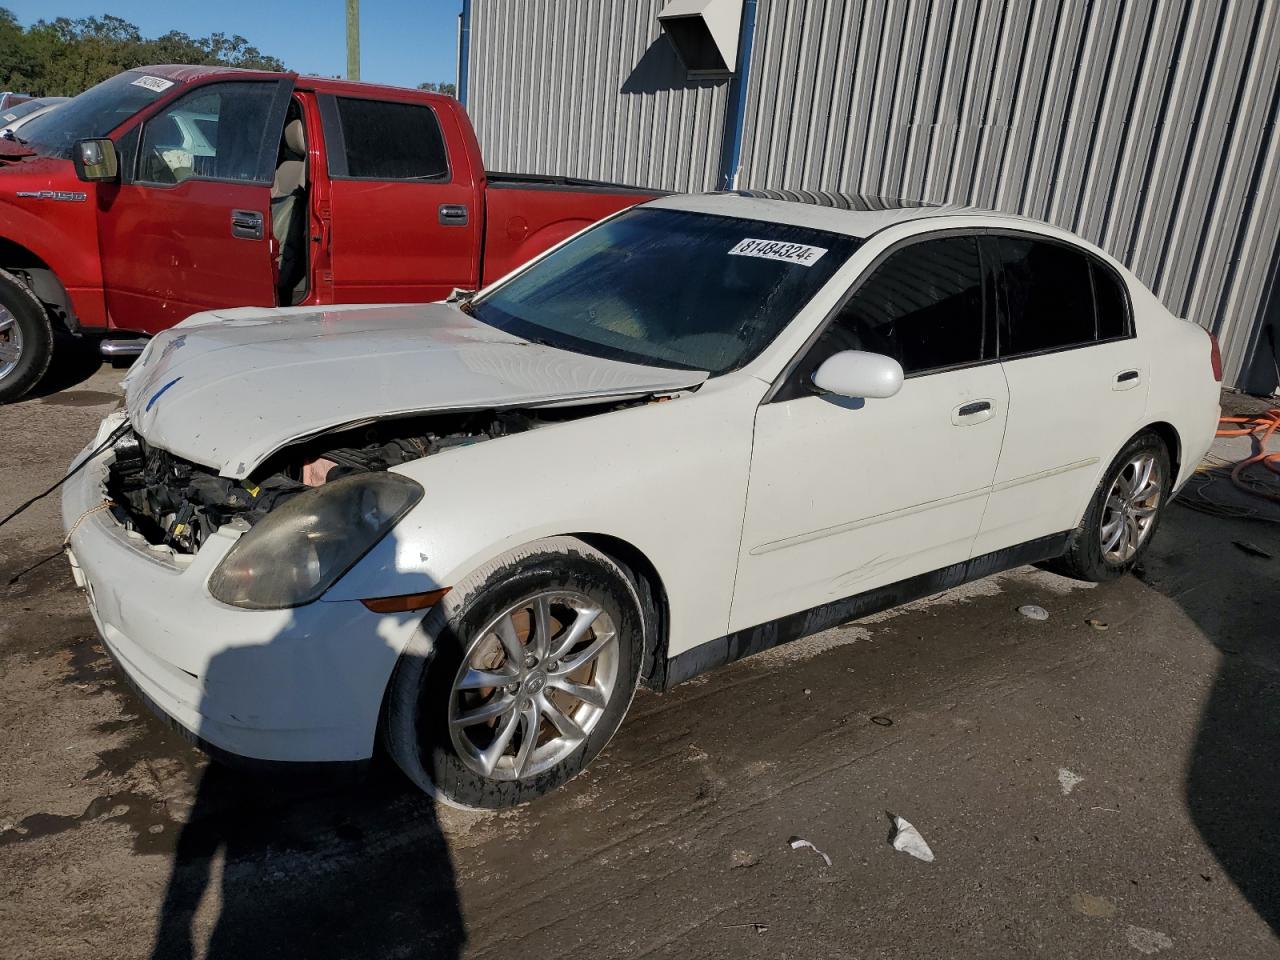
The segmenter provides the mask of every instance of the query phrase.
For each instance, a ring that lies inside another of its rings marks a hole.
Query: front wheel
[[[1072,534],[1065,554],[1051,566],[1070,576],[1089,581],[1100,582],[1117,578],[1132,569],[1148,549],[1169,498],[1173,484],[1169,453],[1163,440],[1154,432],[1144,431],[1129,441],[1107,470],[1079,526]]]
[[[390,684],[383,740],[399,766],[418,786],[442,801],[462,807],[501,808],[523,803],[557,788],[584,768],[618,729],[634,695],[644,655],[644,633],[639,597],[629,576],[607,556],[575,538],[559,537],[538,541],[487,565],[453,588],[427,617],[419,634],[402,656]]]
[[[48,315],[44,307],[27,286],[12,274],[0,269],[0,404],[17,400],[39,381],[49,366],[53,351],[53,337]]]

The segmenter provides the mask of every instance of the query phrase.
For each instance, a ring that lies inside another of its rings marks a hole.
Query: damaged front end
[[[117,521],[153,545],[169,547],[180,554],[195,554],[208,537],[225,524],[239,520],[251,527],[302,492],[348,476],[380,472],[411,461],[561,421],[592,415],[645,401],[630,401],[526,411],[498,410],[445,414],[381,421],[329,433],[283,448],[244,479],[236,480],[151,445],[130,429],[115,445],[104,489]]]

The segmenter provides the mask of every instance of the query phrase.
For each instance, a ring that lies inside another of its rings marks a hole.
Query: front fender
[[[670,654],[724,634],[727,626],[742,525],[755,410],[767,386],[751,377],[707,382],[697,394],[566,422],[445,452],[395,468],[423,485],[425,497],[393,531],[331,589],[324,599],[343,600],[411,594],[454,585],[477,567],[535,539],[559,534],[588,533],[622,539],[647,556],[666,586],[670,615]]]

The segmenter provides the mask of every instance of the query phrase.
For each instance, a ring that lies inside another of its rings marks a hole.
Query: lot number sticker
[[[728,252],[732,255],[747,256],[793,263],[807,267],[813,265],[826,253],[828,249],[808,245],[750,238],[742,240]]]
[[[173,86],[173,81],[151,76],[143,76],[132,81],[132,85],[139,86],[157,92],[161,92]]]

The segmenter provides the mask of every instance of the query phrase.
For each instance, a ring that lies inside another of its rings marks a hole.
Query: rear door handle
[[[262,213],[258,211],[244,210],[231,210],[231,235],[236,238],[252,240],[262,240],[264,236],[264,218]]]
[[[451,226],[463,226],[467,225],[469,218],[468,208],[464,205],[456,204],[441,204],[438,208],[438,221],[440,225]]]
[[[1141,383],[1141,372],[1136,369],[1131,369],[1120,372],[1116,375],[1112,390],[1119,391],[1131,389],[1137,386]]]
[[[965,402],[953,409],[951,420],[953,424],[959,426],[977,424],[991,419],[994,414],[994,401],[986,399]]]

